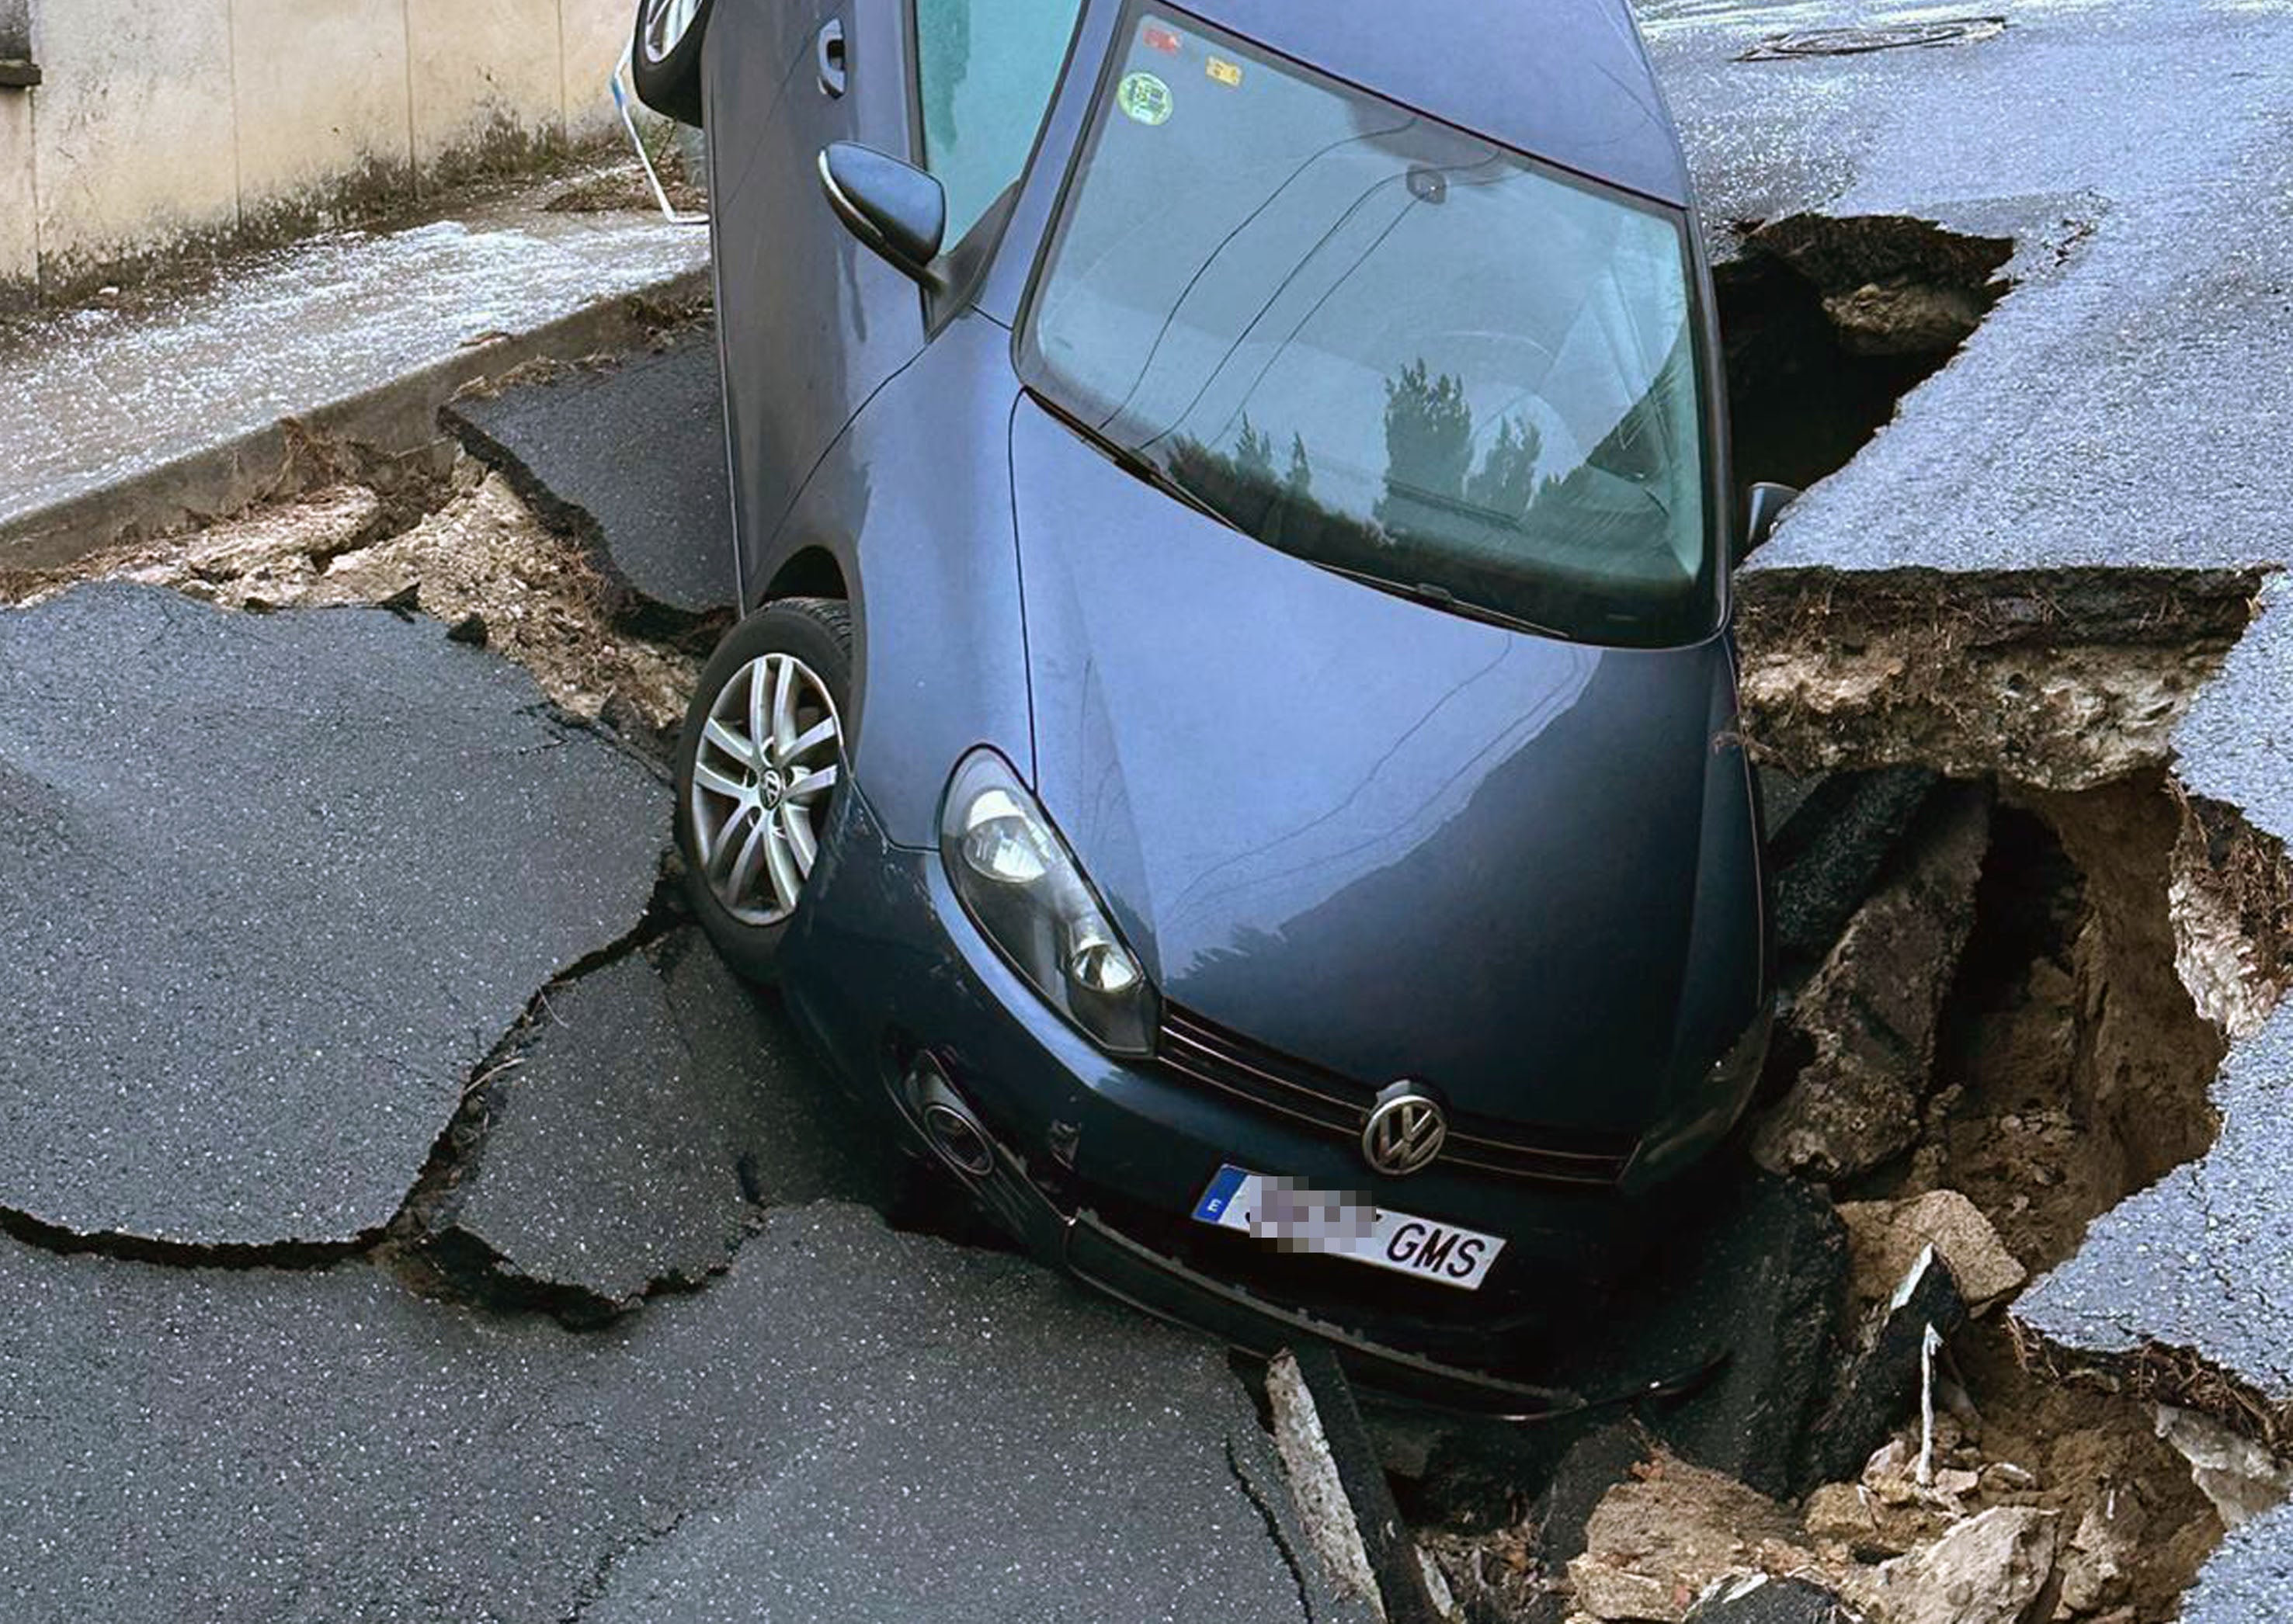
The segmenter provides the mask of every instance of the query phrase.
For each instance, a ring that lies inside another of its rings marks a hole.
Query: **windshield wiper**
[[[1561,631],[1491,607],[1459,598],[1450,589],[1435,583],[1408,582],[1317,560],[1306,561],[1375,588],[1485,624],[1567,642],[1579,641]]]
[[[1135,449],[1123,445],[1090,425],[1048,398],[1030,389],[1028,396],[1128,473],[1166,495],[1228,529],[1236,529],[1232,521],[1171,476],[1160,463]]]

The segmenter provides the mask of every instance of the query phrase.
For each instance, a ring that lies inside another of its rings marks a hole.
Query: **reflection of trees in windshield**
[[[1375,517],[1390,534],[1429,530],[1437,525],[1454,526],[1459,518],[1521,528],[1543,489],[1536,480],[1543,435],[1535,424],[1511,416],[1500,421],[1495,440],[1478,472],[1472,469],[1475,421],[1462,377],[1445,373],[1435,376],[1422,358],[1387,382],[1384,429],[1388,462]]]
[[[1507,414],[1476,465],[1474,416],[1461,378],[1434,372],[1422,358],[1385,381],[1387,460],[1381,497],[1368,513],[1331,506],[1314,493],[1313,454],[1301,433],[1292,433],[1286,469],[1281,466],[1275,435],[1244,414],[1231,446],[1222,450],[1188,436],[1171,442],[1165,466],[1171,478],[1239,529],[1287,553],[1411,589],[1435,584],[1458,599],[1543,626],[1612,623],[1621,618],[1613,584],[1603,587],[1604,557],[1651,545],[1647,508],[1662,505],[1643,490],[1634,511],[1619,512],[1611,498],[1619,476],[1589,461],[1563,476],[1540,475],[1544,438],[1535,423]],[[1607,443],[1629,448],[1640,431],[1630,414]],[[1526,569],[1534,562],[1556,573],[1538,579]]]

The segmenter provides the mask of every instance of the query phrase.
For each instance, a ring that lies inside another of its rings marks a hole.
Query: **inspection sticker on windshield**
[[[1139,71],[1131,73],[1122,80],[1118,88],[1118,101],[1123,111],[1133,119],[1150,125],[1161,125],[1169,120],[1172,110],[1172,96],[1168,84],[1155,74]]]
[[[1293,1179],[1254,1173],[1228,1165],[1213,1178],[1194,1211],[1195,1221],[1251,1235],[1284,1252],[1329,1255],[1467,1290],[1479,1289],[1505,1244],[1504,1239],[1380,1208],[1352,1192],[1316,1191]]]

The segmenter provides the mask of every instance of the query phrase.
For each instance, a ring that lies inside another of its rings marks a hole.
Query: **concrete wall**
[[[68,293],[118,267],[182,248],[324,222],[411,196],[469,171],[607,136],[616,125],[604,83],[629,36],[636,0],[28,0],[29,45],[43,82],[34,90],[0,89],[0,296]],[[26,0],[0,0],[0,26],[22,8]]]

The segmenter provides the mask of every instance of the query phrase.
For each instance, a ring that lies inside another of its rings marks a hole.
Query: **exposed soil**
[[[701,663],[694,651],[636,635],[626,625],[633,611],[626,590],[610,583],[579,545],[548,530],[500,479],[464,457],[444,482],[392,497],[369,484],[342,481],[184,535],[138,542],[93,555],[63,570],[0,576],[0,602],[30,602],[85,580],[118,579],[165,586],[223,606],[258,612],[290,608],[374,605],[436,617],[461,640],[491,648],[531,671],[553,701],[590,721],[615,703],[652,731],[676,725]]]
[[[1900,398],[1948,362],[2006,287],[1994,278],[2013,254],[2011,241],[1957,235],[1924,222],[1892,216],[1840,219],[1800,215],[1767,224],[1744,224],[1740,254],[1714,271],[1729,376],[1736,465],[1742,479],[1806,487],[1842,466],[1892,418]]]
[[[655,212],[660,206],[640,165],[632,158],[618,162],[573,182],[549,197],[543,206],[547,211],[562,213]],[[709,206],[706,195],[689,174],[682,148],[673,141],[663,141],[652,152],[655,168],[672,207],[684,214],[705,213]]]
[[[2166,903],[2170,860],[2182,829],[2179,807],[2157,775],[2076,795],[2035,795],[2000,813],[1978,897],[1976,927],[1949,1003],[1925,1133],[1908,1162],[1856,1194],[1901,1198],[1947,1186],[1969,1196],[2033,1275],[2070,1256],[2094,1217],[2210,1146],[2218,1127],[2207,1092],[2225,1050],[2220,1034],[2200,1016],[2174,970],[2174,937]]]
[[[1846,578],[1819,570],[1746,578],[1739,615],[1747,737],[1757,755],[1805,772],[1912,763],[1952,774],[2062,789],[2089,788],[2163,763],[2174,727],[2249,626],[2263,576],[2256,570],[2092,570],[1984,574],[1908,570]]]

